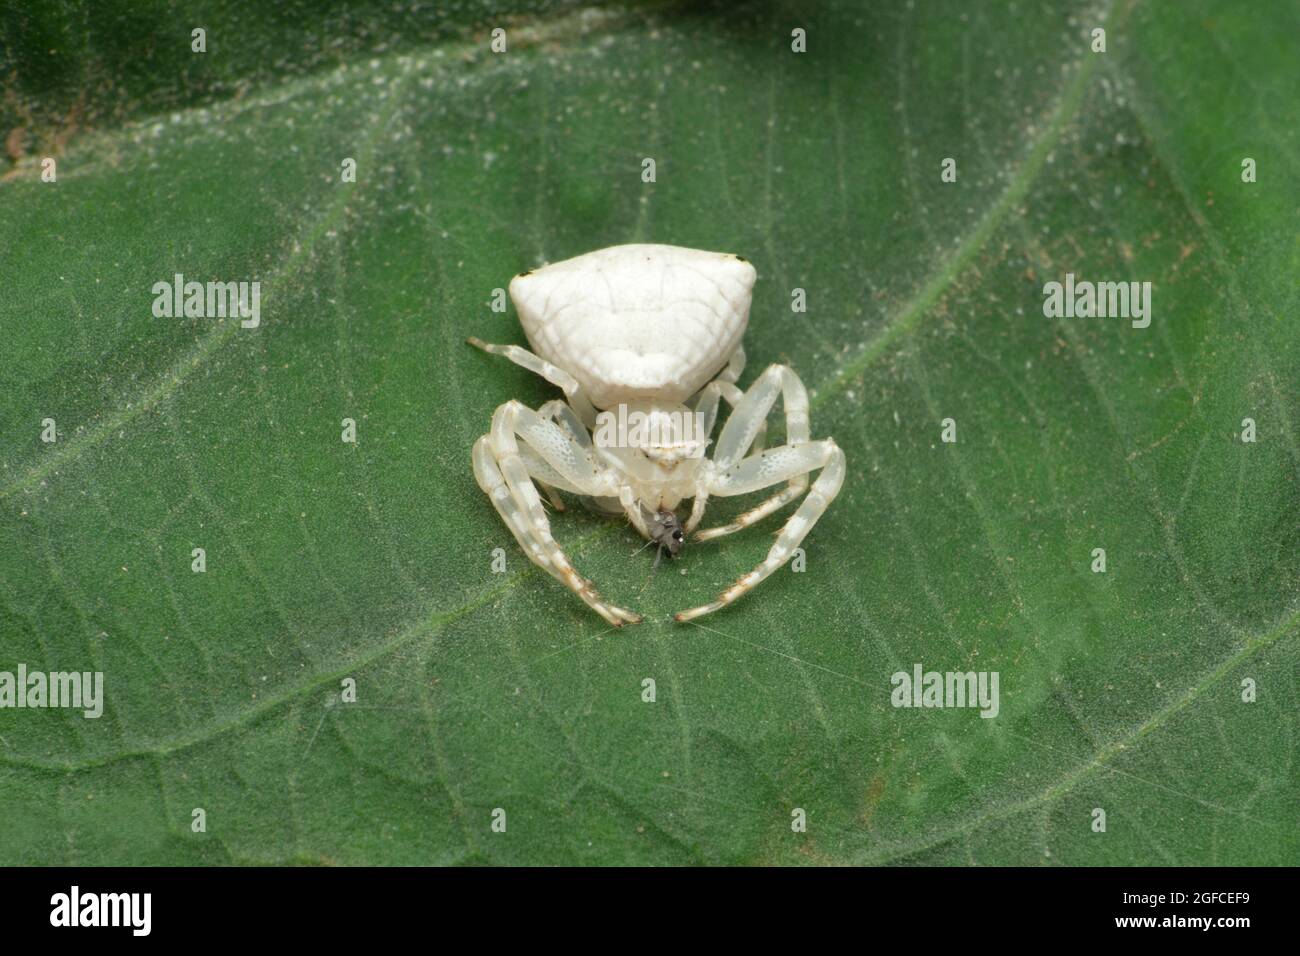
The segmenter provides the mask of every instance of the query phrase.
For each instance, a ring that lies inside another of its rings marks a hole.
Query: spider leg
[[[648,540],[653,540],[645,520],[640,503],[636,500],[631,486],[623,485],[618,492],[619,501],[628,520],[639,533]]]
[[[689,536],[702,519],[708,500],[708,493],[706,489],[700,487],[696,492],[688,518],[683,527],[684,533]]]
[[[567,430],[578,443],[589,451],[593,446],[592,439],[576,411],[562,400],[555,399],[545,403],[537,409],[537,413],[542,419],[554,421],[563,428]]]
[[[552,574],[556,574],[539,542],[532,537],[527,528],[525,520],[506,483],[491,450],[490,436],[484,434],[474,443],[472,455],[475,478],[481,489],[487,494],[506,525],[512,533],[520,546],[533,562]]]
[[[714,379],[733,384],[738,381],[746,365],[746,354],[742,345],[738,344],[727,365]]]
[[[738,532],[762,520],[802,494],[807,486],[806,477],[801,480],[793,480],[783,489],[751,509],[739,515],[732,521],[724,525],[715,526],[698,533],[694,537],[694,541],[699,542],[707,541]]]
[[[537,413],[544,420],[554,421],[569,432],[580,445],[587,449],[591,448],[591,439],[576,412],[562,400],[557,399],[546,402],[538,408]],[[542,473],[534,469],[534,462],[529,459],[525,448],[521,448],[530,472],[557,511],[565,511],[566,507],[556,490],[553,484],[545,483]]]
[[[487,344],[476,337],[468,337],[467,343],[491,354],[502,355],[514,363],[542,377],[563,390],[570,403],[586,427],[594,427],[596,419],[595,409],[577,381],[572,375],[526,349],[516,345]]]
[[[717,412],[720,398],[725,398],[734,411],[745,395],[732,381],[725,380],[724,376],[731,372],[737,361],[733,355],[732,364],[717,378],[702,389],[694,411],[704,414],[704,435],[711,435],[716,422]],[[695,496],[689,517],[683,529],[686,534],[691,534],[702,519],[708,500],[708,491],[700,490]],[[749,450],[756,452],[765,448],[767,424],[764,418]],[[739,364],[743,369],[744,361],[743,348],[738,348]]]
[[[475,477],[530,559],[574,591],[584,602],[614,626],[642,621],[641,615],[605,602],[590,581],[578,573],[553,537],[527,462],[544,462],[549,468],[548,476],[557,487],[586,494],[608,494],[610,482],[590,460],[573,437],[516,401],[502,405],[494,415],[490,432],[475,443],[473,455]],[[523,453],[517,438],[523,439],[530,452]]]
[[[765,440],[767,418],[779,393],[782,399],[786,422],[786,436],[788,445],[798,445],[810,441],[809,406],[806,390],[797,375],[786,366],[773,365],[768,367],[738,402],[733,402],[734,409],[717,442],[713,464],[717,472],[725,472],[750,451],[761,451]],[[800,474],[791,478],[786,487],[729,523],[704,530],[694,535],[694,541],[706,541],[739,531],[761,520],[801,495],[807,489],[807,474]]]
[[[578,482],[571,481],[559,473],[526,442],[518,448],[530,475],[557,511],[565,512],[566,506],[556,490],[560,488],[571,492],[581,494],[589,477],[589,472],[584,471]],[[535,414],[544,421],[558,421],[582,449],[576,450],[570,448],[569,458],[582,459],[585,450],[586,463],[594,469],[598,467],[590,453],[591,440],[576,414],[567,404],[560,400],[553,400],[540,407]],[[553,433],[545,432],[550,441],[556,441]]]
[[[479,484],[488,494],[501,517],[524,551],[533,562],[571,589],[610,624],[617,627],[627,623],[638,623],[641,616],[606,603],[590,584],[568,566],[556,562],[547,546],[535,533],[525,512],[521,510],[500,470],[500,464],[493,455],[489,436],[484,435],[474,445],[474,470]]]
[[[693,411],[703,414],[703,431],[706,436],[711,435],[715,426],[720,398],[725,398],[734,411],[745,395],[734,383],[723,380],[719,377],[708,384],[701,391]],[[760,426],[752,444],[753,450],[761,450],[766,440],[766,420]]]
[[[717,610],[733,602],[786,563],[816,522],[834,499],[843,483],[846,462],[842,451],[831,438],[819,441],[785,445],[750,456],[714,478],[710,491],[719,495],[743,494],[801,475],[805,483],[809,472],[821,468],[821,473],[795,513],[788,519],[763,562],[720,594],[716,601],[674,614],[675,621],[686,622]]]
[[[547,462],[525,444],[520,446],[519,453],[531,478],[557,512],[565,512],[567,508],[556,487],[564,482]]]

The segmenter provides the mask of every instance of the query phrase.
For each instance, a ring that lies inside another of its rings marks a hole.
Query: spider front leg
[[[514,363],[542,377],[563,390],[570,404],[587,428],[595,427],[596,411],[577,380],[569,373],[521,346],[486,343],[476,337],[468,337],[465,342],[488,353],[504,356]]]
[[[786,422],[786,441],[792,446],[808,442],[810,433],[808,396],[802,382],[789,367],[775,364],[768,367],[738,402],[732,401],[734,409],[717,442],[714,463],[716,469],[724,473],[751,451],[761,451],[766,431],[766,420],[779,393],[782,399]],[[787,487],[725,525],[709,528],[694,535],[694,541],[705,541],[737,532],[763,519],[802,494],[807,489],[807,474],[800,474],[790,479]],[[696,498],[698,510],[703,512],[702,495]]]
[[[730,364],[718,377],[703,388],[693,411],[703,416],[702,432],[706,436],[711,435],[715,426],[720,400],[724,397],[734,411],[744,398],[744,394],[734,383],[745,360],[743,348],[738,347]],[[708,500],[708,493],[702,490],[696,493],[689,516],[683,530],[688,535],[692,533],[702,519]],[[766,421],[764,418],[749,450],[760,451],[766,446]]]
[[[491,431],[476,442],[473,453],[475,477],[482,490],[487,493],[505,523],[530,559],[575,592],[586,603],[614,627],[643,620],[634,612],[606,603],[590,581],[578,573],[553,537],[529,467],[543,473],[547,484],[580,494],[609,495],[612,483],[573,436],[515,400],[499,407],[493,418]]]
[[[837,494],[845,476],[845,459],[842,451],[831,438],[797,445],[788,444],[750,456],[724,472],[714,472],[715,477],[709,483],[709,492],[722,496],[744,494],[798,477],[806,484],[808,473],[820,468],[821,472],[807,496],[787,521],[765,559],[757,568],[740,578],[714,601],[676,614],[675,621],[686,622],[717,610],[733,602],[786,563]]]
[[[590,453],[592,441],[575,410],[563,401],[556,399],[545,403],[537,409],[537,413],[543,420],[552,421],[569,432],[580,445]],[[562,512],[566,510],[566,506],[553,485],[546,482],[529,461],[529,470],[537,484],[541,486],[555,510]]]

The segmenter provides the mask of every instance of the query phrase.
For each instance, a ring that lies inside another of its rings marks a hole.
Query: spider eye
[[[683,534],[679,529],[673,532],[672,536],[674,540],[682,540]]]

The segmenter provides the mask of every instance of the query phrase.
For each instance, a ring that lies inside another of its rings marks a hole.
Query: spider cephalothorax
[[[539,374],[564,391],[567,401],[553,400],[534,411],[513,400],[497,408],[490,431],[476,442],[472,455],[476,479],[531,560],[563,582],[612,625],[639,622],[640,614],[609,604],[573,567],[552,536],[538,488],[562,511],[558,490],[577,494],[598,510],[624,514],[642,536],[673,557],[690,537],[701,542],[749,527],[807,491],[809,472],[821,471],[811,490],[782,529],[765,560],[710,603],[676,614],[683,622],[726,606],[784,564],[837,494],[845,473],[844,455],[831,439],[811,440],[807,391],[789,367],[772,364],[743,394],[736,384],[746,364],[742,343],[756,271],[739,256],[660,245],[625,245],[604,249],[517,275],[509,289],[532,349],[468,341]],[[710,496],[740,495],[783,483],[781,490],[728,524],[695,533]],[[764,450],[766,419],[779,395],[785,413],[786,445]],[[710,438],[722,399],[733,411],[715,443]],[[684,525],[674,511],[687,498],[694,500]]]

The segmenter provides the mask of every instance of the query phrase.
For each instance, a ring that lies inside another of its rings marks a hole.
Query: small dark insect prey
[[[681,522],[673,512],[666,510],[659,510],[650,516],[646,523],[651,536],[650,541],[658,546],[655,565],[657,566],[662,553],[666,550],[670,557],[677,557],[684,544],[684,534]]]

